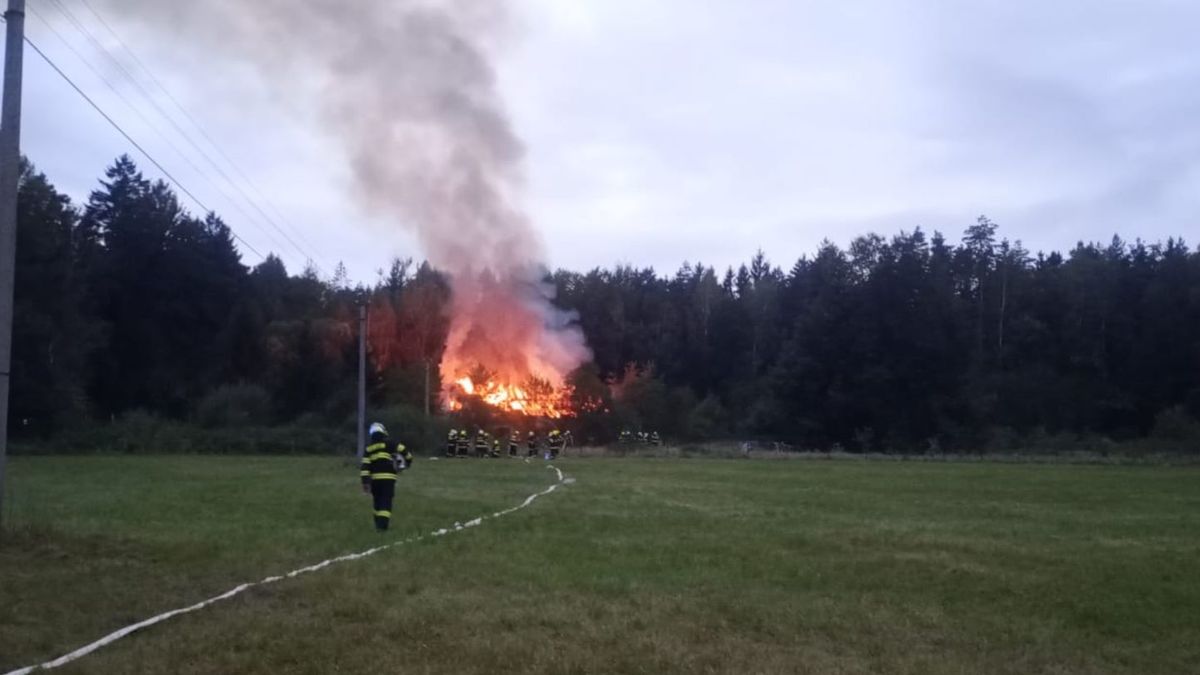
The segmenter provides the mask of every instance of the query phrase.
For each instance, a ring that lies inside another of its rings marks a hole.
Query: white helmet
[[[368,430],[368,435],[372,436],[376,434],[388,435],[387,431],[383,424],[378,422],[373,422],[370,426]]]

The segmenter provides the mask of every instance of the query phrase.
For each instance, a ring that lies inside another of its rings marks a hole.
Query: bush
[[[50,440],[23,449],[33,453],[84,453],[107,452],[135,454],[338,454],[353,456],[355,452],[354,432],[327,427],[302,427],[298,425],[209,428],[156,417],[144,411],[132,411],[115,422],[67,431]]]
[[[1156,417],[1151,435],[1154,440],[1162,442],[1170,447],[1168,449],[1191,452],[1200,452],[1200,422],[1194,418],[1180,405],[1160,412]]]
[[[449,421],[442,417],[426,417],[423,410],[407,405],[398,405],[386,408],[368,411],[367,424],[377,421],[386,425],[392,439],[404,444],[413,453],[419,455],[437,455],[442,454],[449,425]],[[353,420],[349,426],[352,430],[354,426]]]
[[[987,429],[984,449],[991,453],[1012,453],[1028,451],[1030,445],[1028,440],[1011,427],[1003,426],[995,426]]]
[[[176,434],[172,433],[171,424],[144,410],[138,409],[127,413],[115,422],[99,429],[100,433],[90,433],[86,430],[81,430],[82,434],[94,436],[96,441],[117,452],[154,452],[165,443],[169,443]]]
[[[706,440],[725,436],[728,432],[727,414],[719,399],[711,394],[690,410],[685,428],[688,437]]]
[[[270,396],[266,390],[256,385],[246,384],[222,385],[201,399],[196,410],[196,420],[202,427],[211,428],[243,427],[264,424],[268,421],[271,405]]]

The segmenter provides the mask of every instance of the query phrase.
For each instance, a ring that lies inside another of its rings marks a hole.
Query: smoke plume
[[[521,204],[524,149],[505,112],[491,59],[509,32],[507,3],[502,0],[216,0],[189,2],[152,0],[109,0],[110,10],[159,32],[202,47],[207,58],[228,57],[255,64],[267,86],[310,91],[323,126],[342,144],[362,200],[372,212],[414,230],[429,262],[451,275],[454,300],[443,375],[453,376],[477,363],[511,379],[534,375],[559,383],[563,374],[589,357],[581,332],[551,307],[548,290],[539,282],[544,260],[541,242]]]

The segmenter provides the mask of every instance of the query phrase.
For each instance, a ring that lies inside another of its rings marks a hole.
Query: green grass
[[[158,673],[503,672],[1194,673],[1200,663],[1200,471],[1195,468],[808,461],[566,459],[557,464],[578,481],[501,520],[261,588],[138,633],[62,669],[67,672]],[[306,563],[376,545],[367,498],[357,493],[353,469],[331,458],[185,457],[18,457],[10,461],[9,529],[0,548],[0,672],[60,655],[128,623]],[[540,464],[495,460],[422,462],[400,480],[396,539],[513,506],[554,479]]]

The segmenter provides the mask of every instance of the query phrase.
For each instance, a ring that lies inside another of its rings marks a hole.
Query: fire
[[[456,382],[465,394],[472,395],[475,393],[475,387],[470,377],[463,377]]]
[[[442,400],[450,411],[468,410],[480,403],[511,415],[552,418],[573,417],[572,389],[568,382],[570,372],[591,357],[574,316],[552,305],[552,288],[541,280],[539,270],[519,265],[524,251],[517,250],[494,266],[471,273],[453,275],[448,332],[439,370],[448,382]]]
[[[453,412],[463,409],[465,398],[476,397],[488,405],[504,410],[528,416],[556,419],[574,416],[570,403],[570,389],[565,387],[555,388],[544,382],[532,380],[525,386],[505,383],[492,379],[477,383],[469,375],[456,379],[448,394],[448,405]]]

